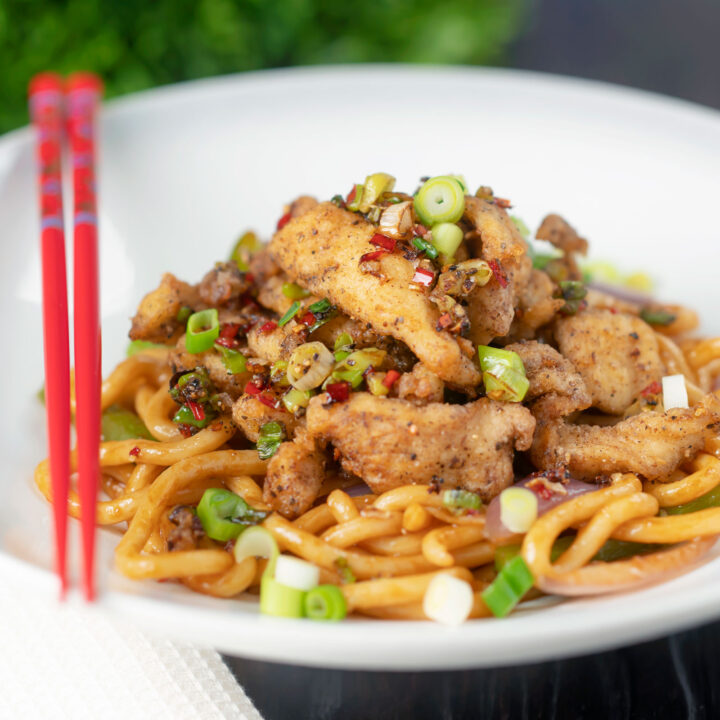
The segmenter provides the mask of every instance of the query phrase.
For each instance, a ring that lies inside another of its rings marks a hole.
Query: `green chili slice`
[[[329,621],[339,621],[346,617],[347,613],[347,604],[340,588],[335,585],[329,584],[324,585],[320,585],[308,591],[305,595],[303,607],[305,616],[310,619],[314,620]]]
[[[213,308],[194,313],[188,318],[186,329],[185,345],[188,352],[194,354],[203,352],[211,348],[219,335],[220,329],[217,309]]]
[[[245,528],[259,523],[267,517],[268,512],[257,510],[249,506],[242,497],[225,489],[211,488],[205,491],[197,507],[197,514],[208,537],[219,542],[225,542],[237,538]]]
[[[149,431],[138,415],[118,405],[112,405],[103,412],[101,418],[101,436],[103,441],[117,441],[141,438],[149,440],[155,440]]]
[[[265,424],[261,427],[259,437],[256,445],[259,457],[263,460],[270,459],[275,453],[280,445],[284,440],[286,435],[284,426],[280,422],[272,421]]]

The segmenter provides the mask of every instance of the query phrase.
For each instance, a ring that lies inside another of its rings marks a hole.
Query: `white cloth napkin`
[[[142,719],[205,720],[227,719],[262,720],[260,715],[215,651],[178,643],[154,639],[118,620],[86,609],[77,602],[59,603],[0,579],[0,718],[10,719],[27,717],[78,720]]]

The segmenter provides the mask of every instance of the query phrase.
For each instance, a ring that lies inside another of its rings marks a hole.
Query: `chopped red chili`
[[[185,403],[192,413],[195,420],[199,422],[205,419],[205,413],[204,409],[202,405],[194,401],[189,400]]]
[[[382,381],[382,385],[390,389],[397,380],[400,376],[400,373],[396,370],[392,369],[387,372],[385,377]]]
[[[499,260],[490,260],[488,264],[498,282],[502,288],[508,288],[508,282],[507,277],[503,268]]]
[[[280,404],[279,400],[272,395],[263,391],[258,397],[258,400],[265,405],[271,408],[276,409],[280,408]]]
[[[330,404],[334,403],[347,401],[349,399],[350,389],[350,383],[346,381],[341,381],[343,382],[331,383],[326,386],[326,392],[328,396]]]
[[[194,433],[194,428],[188,424],[180,423],[178,425],[178,429],[183,437],[187,438],[191,437]]]
[[[225,323],[221,325],[220,332],[220,337],[223,338],[231,339],[235,338],[240,328],[240,324],[236,323]]]
[[[136,457],[140,454],[141,450],[138,446],[134,446],[129,452],[129,456]]]
[[[435,276],[435,273],[431,271],[424,268],[418,267],[416,269],[412,279],[413,282],[417,283],[426,287],[430,286],[434,280]]]
[[[264,323],[260,328],[258,332],[261,334],[266,334],[271,332],[278,328],[278,324],[274,321],[271,320]]]
[[[252,395],[259,395],[262,391],[264,389],[263,386],[258,386],[254,381],[249,381],[244,388],[244,393]]]
[[[248,283],[253,284],[255,283],[255,279],[254,274],[248,272],[248,273],[245,274],[245,278]]]
[[[656,395],[662,393],[662,384],[658,381],[654,381],[640,392],[643,397],[651,395]]]
[[[372,261],[379,260],[385,253],[386,255],[386,250],[382,249],[363,254],[360,258],[360,264],[368,261]]]
[[[277,225],[277,229],[278,231],[282,229],[290,220],[291,219],[291,215],[289,211],[288,211],[278,220]]]
[[[353,185],[352,189],[351,190],[348,194],[345,200],[346,204],[350,204],[355,200],[356,196],[356,185]]]
[[[528,484],[527,487],[537,494],[541,499],[545,500],[549,500],[553,497],[553,493],[547,486],[542,483],[536,483],[534,484]]]
[[[446,312],[442,315],[441,315],[436,324],[436,330],[442,330],[447,329],[453,322],[452,318],[450,314]]]
[[[511,208],[512,206],[511,201],[507,199],[503,198],[496,197],[494,200],[495,200],[495,204],[499,207],[506,209]]]
[[[394,251],[397,243],[395,239],[390,238],[376,232],[370,240],[370,243],[374,245],[382,248],[390,252]]]
[[[226,337],[219,337],[215,342],[215,344],[229,349],[234,349],[239,347],[239,341],[235,339],[231,339]]]
[[[316,321],[316,317],[312,312],[308,311],[300,319],[299,317],[299,322],[309,327],[309,326],[313,325]]]

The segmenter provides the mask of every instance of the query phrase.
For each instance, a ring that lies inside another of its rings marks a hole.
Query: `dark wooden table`
[[[663,718],[699,720],[720,717],[720,622],[658,640],[585,657],[514,667],[450,672],[402,673],[324,670],[224,657],[226,662],[266,720],[404,720],[490,718],[520,720],[542,718],[578,720],[582,718],[625,719]]]

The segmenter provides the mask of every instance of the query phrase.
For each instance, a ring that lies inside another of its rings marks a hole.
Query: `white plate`
[[[109,104],[102,118],[101,212],[104,361],[106,371],[123,356],[130,315],[142,295],[168,270],[193,282],[227,253],[236,234],[249,225],[269,234],[285,202],[301,191],[327,198],[379,168],[397,175],[399,188],[414,188],[419,176],[461,171],[472,185],[491,184],[532,227],[549,211],[560,211],[591,241],[594,256],[614,259],[627,270],[642,268],[659,278],[664,295],[705,310],[706,331],[720,331],[715,305],[720,296],[712,265],[720,235],[713,211],[720,193],[720,114],[690,104],[615,87],[536,74],[494,70],[401,68],[396,66],[319,69],[258,73],[161,89]],[[396,623],[356,620],[334,625],[258,618],[253,601],[221,601],[199,596],[171,584],[129,582],[113,571],[111,552],[118,535],[103,530],[98,570],[105,589],[99,607],[121,613],[166,636],[204,643],[244,656],[331,667],[443,669],[525,662],[596,650],[664,634],[720,615],[720,558],[675,581],[643,591],[595,600],[579,600],[520,612],[505,620],[475,621],[455,630],[428,623]],[[50,512],[32,485],[33,466],[45,455],[43,411],[34,396],[42,381],[41,328],[35,187],[30,133],[23,129],[0,140],[0,227],[2,235],[0,274],[4,368],[0,439],[4,470],[0,478],[0,569],[39,591],[52,594]]]

